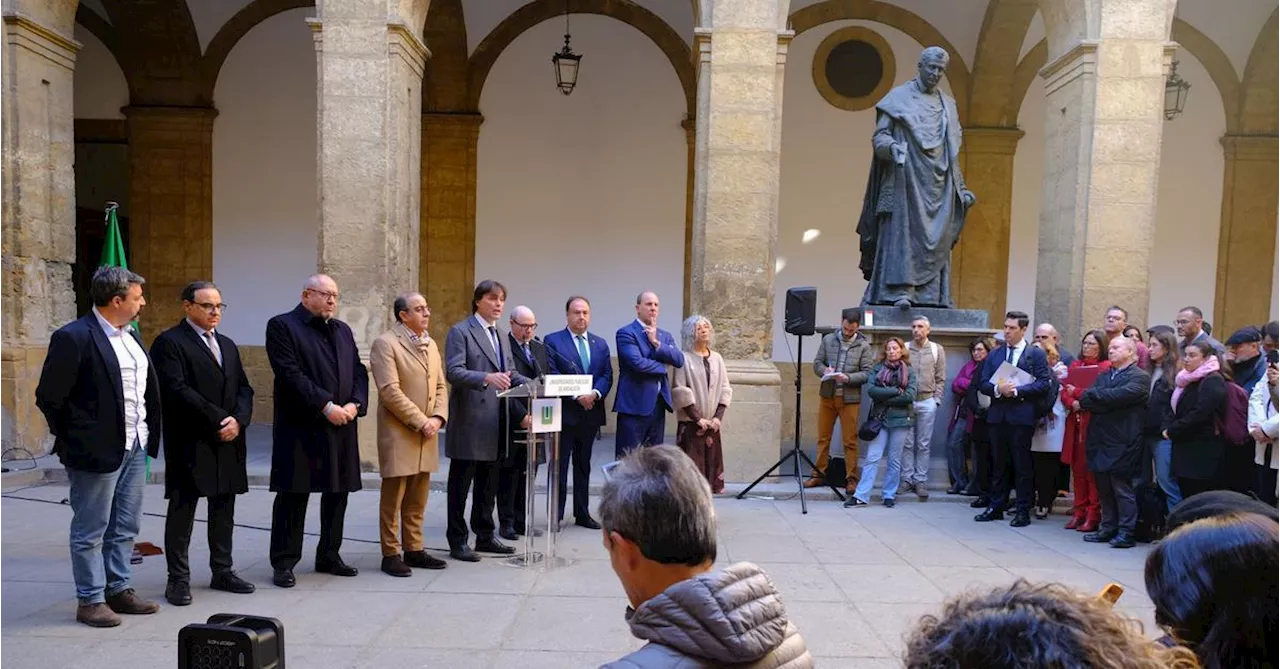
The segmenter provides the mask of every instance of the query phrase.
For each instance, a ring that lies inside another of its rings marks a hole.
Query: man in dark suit
[[[557,521],[563,520],[567,491],[569,461],[572,456],[575,525],[597,530],[601,527],[589,514],[589,484],[592,450],[597,432],[606,421],[604,399],[612,389],[613,375],[610,350],[605,340],[587,331],[590,323],[590,304],[585,297],[573,296],[566,303],[567,328],[546,336],[551,374],[592,375],[592,392],[563,402],[562,431],[562,449],[558,463],[560,482]]]
[[[616,346],[619,359],[619,377],[613,412],[618,413],[615,448],[616,456],[620,458],[638,446],[660,444],[664,440],[665,414],[673,410],[669,386],[669,366],[680,368],[684,363],[683,354],[670,333],[657,327],[659,308],[659,297],[653,291],[639,293],[636,304],[637,320],[616,331]]]
[[[1009,503],[1010,484],[1016,481],[1016,505],[1011,527],[1022,527],[1030,524],[1029,514],[1034,485],[1031,451],[1031,443],[1036,421],[1036,400],[1050,392],[1052,387],[1051,372],[1046,355],[1040,348],[1029,345],[1025,337],[1030,318],[1025,312],[1011,311],[1006,314],[1004,326],[1005,344],[988,356],[982,368],[979,391],[993,399],[987,413],[992,451],[992,480],[999,483],[999,488],[993,491],[989,507],[974,519],[979,522],[1002,520]],[[1030,374],[1031,383],[1016,385],[1008,379],[995,384],[992,377],[1005,361]]]
[[[350,577],[358,574],[357,568],[345,563],[340,556],[348,494],[362,489],[356,420],[366,414],[368,402],[368,373],[360,358],[351,327],[334,317],[340,295],[334,279],[322,274],[307,278],[298,307],[269,320],[266,331],[266,350],[274,375],[274,415],[272,463],[270,488],[275,494],[269,556],[274,570],[273,581],[279,588],[295,586],[294,567],[301,559],[305,518],[310,492],[321,492],[321,524],[315,564],[315,571]]]
[[[254,393],[244,373],[236,343],[216,330],[226,306],[217,287],[211,282],[199,281],[187,285],[182,292],[182,308],[187,317],[157,337],[150,350],[161,390],[164,416],[165,489],[169,502],[165,528],[165,550],[169,577],[164,597],[178,607],[191,604],[188,552],[198,500],[207,497],[208,516],[207,531],[212,576],[211,589],[244,594],[254,592],[255,586],[237,576],[231,568],[235,496],[247,492],[245,431],[250,423]]]
[[[497,492],[497,510],[499,521],[499,537],[513,541],[527,531],[534,536],[542,536],[540,529],[526,527],[528,454],[527,445],[516,442],[531,440],[536,436],[527,432],[531,421],[528,400],[511,401],[511,414],[509,418],[508,445],[506,456],[501,462]],[[517,372],[527,378],[537,378],[545,375],[549,370],[547,351],[543,342],[533,339],[537,326],[535,314],[527,306],[518,306],[512,309],[507,343]],[[540,464],[545,461],[544,451],[540,446],[535,464]]]
[[[450,423],[445,436],[445,451],[450,460],[447,489],[448,521],[446,534],[452,559],[473,562],[479,561],[478,551],[507,555],[515,550],[495,539],[494,509],[498,482],[499,464],[505,452],[507,422],[498,393],[530,380],[516,370],[505,332],[498,325],[506,299],[505,287],[497,281],[483,280],[473,290],[472,316],[451,327],[446,340],[446,377],[451,385],[449,400]],[[471,530],[477,534],[474,551],[468,544],[468,530],[464,512],[469,489],[472,493]]]
[[[142,295],[143,278],[120,267],[100,267],[95,273],[89,286],[94,307],[87,315],[53,332],[36,392],[36,404],[44,415],[54,439],[53,451],[67,470],[72,518],[70,526],[70,553],[78,603],[76,620],[96,628],[120,625],[120,614],[149,614],[160,610],[157,604],[137,597],[130,584],[132,547],[140,526],[147,457],[157,456],[162,427],[159,385],[139,336],[130,324],[146,303]]]

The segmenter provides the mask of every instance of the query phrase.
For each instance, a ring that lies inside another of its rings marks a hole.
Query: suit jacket
[[[245,374],[236,344],[229,338],[215,331],[222,358],[220,365],[195,328],[184,319],[176,325],[160,334],[152,344],[151,355],[160,385],[164,415],[164,453],[166,468],[165,487],[167,496],[209,496],[232,493],[240,494],[248,491],[246,467],[246,432],[251,420],[254,392]],[[229,416],[235,418],[241,430],[237,438],[230,442],[223,442],[217,436],[222,421]]]
[[[125,452],[124,391],[118,360],[93,311],[56,331],[52,335],[36,393],[36,404],[42,412],[55,439],[53,450],[65,467],[99,473],[108,473],[119,469]],[[145,448],[150,457],[158,456],[162,425],[161,393],[150,357],[144,399],[147,415],[148,438]],[[146,353],[136,332],[130,329],[130,334]]]
[[[447,335],[445,359],[446,377],[451,386],[449,398],[449,412],[452,422],[445,439],[445,451],[450,459],[497,461],[503,456],[505,449],[505,420],[497,390],[486,383],[484,377],[489,373],[501,371],[489,335],[473,314],[452,327]],[[506,331],[498,324],[497,329],[505,369],[511,372],[513,386],[527,383],[529,378],[519,373],[514,362]]]
[[[590,362],[587,370],[583,368],[572,333],[568,328],[549,334],[546,338],[546,344],[551,353],[548,360],[552,374],[588,374],[592,376],[592,388],[600,394],[592,409],[588,411],[572,398],[565,398],[563,405],[563,422],[565,426],[587,425],[598,427],[606,423],[605,401],[613,385],[613,372],[610,349],[604,339],[589,332],[586,335]]]
[[[992,424],[1004,424],[1024,426],[1035,426],[1035,400],[1052,390],[1052,373],[1045,354],[1042,350],[1027,342],[1016,366],[1033,376],[1032,383],[1016,387],[1017,396],[1006,398],[996,392],[991,378],[1007,357],[1008,344],[1003,344],[987,357],[983,366],[979,391],[993,399],[987,413],[987,423]]]
[[[664,410],[670,412],[673,407],[669,386],[667,365],[680,369],[684,363],[684,358],[672,335],[667,331],[659,329],[657,335],[659,346],[653,347],[639,322],[633,321],[616,332],[616,341],[619,363],[618,387],[613,409],[615,413],[647,416],[651,414],[660,398],[664,405]]]
[[[327,321],[313,316],[300,303],[295,309],[269,319],[266,330],[266,350],[274,375],[274,412],[272,464],[270,490],[277,492],[353,492],[362,488],[356,420],[339,427],[329,422],[322,413],[328,402],[341,406],[352,402],[358,406],[358,416],[366,415],[368,403],[368,371],[360,360],[357,346],[349,325],[335,318]]]
[[[377,441],[380,475],[384,478],[409,476],[438,470],[438,433],[428,438],[421,431],[431,417],[438,417],[444,424],[448,418],[448,394],[443,365],[438,347],[426,332],[421,337],[425,350],[410,339],[405,327],[397,326],[379,336],[371,345],[370,366],[379,399],[377,415]]]

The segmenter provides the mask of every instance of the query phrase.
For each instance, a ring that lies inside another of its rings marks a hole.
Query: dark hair
[[[1141,339],[1142,334],[1142,330],[1135,325],[1129,324],[1122,329],[1121,335],[1127,337],[1130,331],[1136,332]]]
[[[478,302],[486,295],[490,293],[500,293],[505,301],[507,293],[505,286],[496,280],[486,279],[477,284],[474,290],[471,305],[471,310],[473,314],[477,312],[478,308]]]
[[[1150,326],[1146,331],[1148,335],[1153,335],[1157,333],[1164,332],[1172,334],[1176,334],[1176,330],[1171,326],[1163,324]]]
[[[1153,365],[1157,365],[1163,379],[1173,387],[1179,364],[1179,350],[1176,336],[1172,330],[1165,328],[1151,333],[1150,342],[1159,342],[1165,353],[1164,357],[1158,362],[1153,360]]]
[[[588,307],[590,307],[590,303],[588,299],[583,296],[575,295],[568,298],[565,305],[565,309],[566,313],[569,311],[573,302],[580,300],[587,304]]]
[[[195,295],[198,291],[208,289],[218,290],[217,286],[212,281],[195,281],[186,285],[181,292],[181,301],[195,303]]]
[[[1155,620],[1179,642],[1195,650],[1204,669],[1234,669],[1240,667],[1273,667],[1280,663],[1275,637],[1280,618],[1276,604],[1280,594],[1280,549],[1276,522],[1254,513],[1235,513],[1224,516],[1204,518],[1183,526],[1164,537],[1147,558],[1144,575],[1147,592],[1155,607]]]
[[[1059,584],[1032,585],[1020,578],[1012,586],[986,591],[969,591],[946,603],[941,616],[924,615],[909,637],[903,659],[906,669],[1014,669],[1049,667],[1060,669],[1190,669],[1196,666],[1192,653],[1183,647],[1165,648],[1151,642],[1141,634],[1140,624],[1127,620],[1099,599],[1079,593]]]
[[[1188,306],[1180,309],[1178,313],[1186,312],[1190,312],[1198,318],[1203,319],[1203,313],[1201,309],[1195,306]]]
[[[1099,348],[1098,360],[1102,360],[1107,358],[1105,347],[1110,341],[1102,330],[1090,330],[1085,332],[1081,339],[1080,354],[1081,358],[1084,358],[1083,348],[1085,339],[1091,336],[1095,338]]]
[[[1005,320],[1016,319],[1020,329],[1025,329],[1029,326],[1030,318],[1027,313],[1020,311],[1008,311],[1005,316]]]
[[[1202,323],[1201,328],[1205,334],[1211,336],[1213,328],[1212,324],[1206,321]]]
[[[975,347],[980,344],[984,346],[988,354],[995,350],[995,343],[991,337],[983,336],[979,336],[972,340],[969,345],[969,350],[972,357],[972,353]]]
[[[1248,495],[1230,490],[1215,490],[1197,494],[1183,500],[1168,513],[1165,526],[1166,532],[1171,532],[1184,525],[1206,518],[1229,515],[1237,513],[1255,513],[1269,518],[1274,522],[1280,520],[1277,509]]]
[[[1120,311],[1126,321],[1128,320],[1129,314],[1127,310],[1117,305],[1112,305],[1107,309],[1105,313],[1108,313],[1112,311]]]
[[[394,299],[392,307],[393,309],[393,316],[396,322],[404,322],[399,314],[409,310],[409,301],[412,297],[421,296],[421,293],[415,292],[401,293]]]
[[[145,279],[139,275],[121,267],[100,266],[93,274],[90,286],[90,296],[94,306],[103,307],[110,305],[112,299],[117,297],[124,298],[132,285],[142,285],[146,283]]]
[[[1267,323],[1260,328],[1263,331],[1264,337],[1268,337],[1275,341],[1280,341],[1280,322],[1276,321],[1272,321]]]

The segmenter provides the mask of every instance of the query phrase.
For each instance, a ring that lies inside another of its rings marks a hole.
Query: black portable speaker
[[[816,305],[816,287],[794,287],[789,289],[786,294],[784,324],[786,333],[794,335],[812,335],[815,331]]]
[[[212,615],[205,624],[190,624],[180,630],[178,641],[178,669],[285,669],[283,624],[272,618],[226,613]]]

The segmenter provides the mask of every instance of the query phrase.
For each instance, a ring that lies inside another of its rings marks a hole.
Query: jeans
[[[1156,477],[1159,486],[1165,493],[1167,500],[1167,511],[1171,511],[1183,498],[1177,480],[1171,472],[1171,458],[1172,446],[1170,440],[1159,440],[1154,445],[1153,454]]]
[[[970,485],[970,478],[966,463],[966,451],[969,446],[969,436],[962,417],[954,426],[948,436],[946,453],[952,489],[966,490]]]
[[[70,551],[77,598],[81,605],[100,603],[130,587],[131,559],[134,541],[140,526],[146,463],[145,449],[135,442],[134,447],[126,452],[120,467],[115,472],[99,473],[67,468],[70,486],[69,500],[73,513],[70,528]]]
[[[902,448],[912,427],[895,428],[884,427],[875,438],[866,444],[865,457],[862,473],[853,496],[864,502],[868,501],[877,476],[880,461],[886,454],[887,449],[888,462],[882,489],[882,497],[886,500],[892,500],[896,494],[902,472],[901,464]]]
[[[902,478],[905,482],[923,487],[927,483],[930,461],[930,449],[938,401],[932,397],[914,402],[915,421],[913,426],[906,428],[907,434],[902,453]]]

